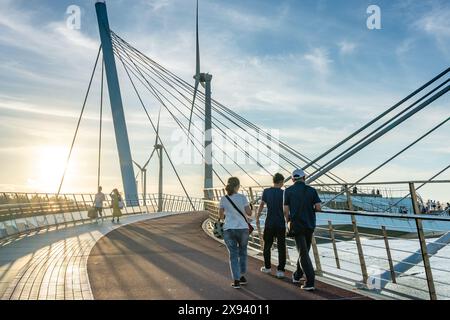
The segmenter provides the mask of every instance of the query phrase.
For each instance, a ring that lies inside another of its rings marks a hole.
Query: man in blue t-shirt
[[[284,177],[279,173],[274,175],[273,180],[274,186],[263,191],[262,199],[256,216],[256,220],[257,228],[260,229],[260,224],[259,219],[264,206],[267,205],[267,213],[264,228],[264,234],[263,238],[264,242],[264,247],[263,249],[265,266],[261,268],[262,273],[271,273],[271,248],[275,238],[277,239],[278,257],[278,266],[276,275],[279,279],[284,277],[286,261],[286,228],[285,219],[283,213],[283,192],[282,188],[284,183]]]
[[[284,212],[286,220],[290,225],[294,233],[297,250],[299,251],[299,261],[297,261],[297,271],[293,273],[292,280],[295,283],[299,283],[304,274],[306,278],[306,282],[301,288],[308,291],[315,290],[314,285],[315,276],[313,266],[309,254],[313,235],[316,224],[316,212],[321,212],[321,201],[316,190],[305,184],[305,173],[300,169],[295,169],[292,175],[293,185],[285,190],[284,197]]]

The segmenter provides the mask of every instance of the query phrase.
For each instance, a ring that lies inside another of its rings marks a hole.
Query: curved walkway
[[[202,230],[202,223],[208,215],[202,213],[179,215],[156,220],[134,223],[113,231],[97,242],[88,260],[88,272],[94,299],[211,299],[215,300],[228,299],[238,300],[259,299],[287,300],[292,299],[368,299],[355,293],[320,282],[316,283],[317,290],[313,293],[304,291],[290,282],[290,272],[283,281],[259,272],[262,262],[250,256],[249,260],[248,285],[239,290],[231,288],[230,272],[228,264],[228,254],[223,244],[213,239]]]
[[[70,227],[57,227],[43,230],[0,241],[0,299],[5,300],[11,300],[61,299],[70,300],[93,299],[86,268],[89,255],[96,242],[111,231],[127,224],[171,215],[167,214],[142,214],[123,217],[120,225],[112,224],[109,219],[102,223],[97,224],[91,223]]]

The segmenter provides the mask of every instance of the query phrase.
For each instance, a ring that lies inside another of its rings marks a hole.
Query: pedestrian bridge
[[[3,300],[8,299],[18,300],[91,299],[256,299],[368,299],[358,293],[319,282],[315,293],[302,292],[297,286],[290,283],[289,279],[281,280],[259,273],[260,259],[249,257],[249,285],[243,290],[235,290],[231,288],[227,252],[223,244],[213,239],[201,229],[208,215],[204,212],[178,214],[168,213],[138,214],[124,218],[121,225],[114,225],[108,220],[98,224],[92,223],[62,228],[56,228],[20,236],[3,242],[0,249],[1,277],[0,293]]]
[[[287,240],[287,276],[282,280],[263,274],[259,270],[263,263],[261,230],[256,229],[249,239],[249,284],[241,290],[231,289],[227,249],[221,240],[214,237],[212,227],[218,212],[218,199],[206,200],[166,195],[148,195],[133,207],[126,207],[120,224],[112,224],[109,205],[104,210],[105,220],[97,223],[87,218],[87,211],[91,203],[90,195],[54,196],[50,195],[4,194],[9,203],[0,205],[0,299],[6,299],[262,299],[369,299],[402,298],[427,299],[432,291],[437,299],[449,299],[449,217],[403,215],[334,210],[318,214],[318,224],[313,242],[311,255],[318,281],[316,292],[304,292],[290,281],[298,256],[292,240]],[[277,263],[275,250],[272,255],[273,264]],[[156,212],[161,205],[163,212]]]
[[[8,232],[28,227],[29,228],[3,238],[0,243],[0,297],[4,300],[48,300],[63,299],[67,300],[116,299],[280,299],[369,299],[354,289],[347,289],[322,281],[318,281],[316,293],[304,292],[290,282],[290,271],[283,281],[259,272],[262,262],[258,251],[254,249],[249,250],[249,284],[241,290],[231,288],[228,254],[223,243],[212,236],[208,229],[209,214],[205,211],[189,212],[184,211],[159,213],[148,211],[142,206],[142,212],[130,212],[121,219],[121,224],[113,224],[108,217],[98,223],[88,220],[58,222],[56,218],[53,225],[33,227],[27,220],[35,221],[36,217],[20,218],[8,221]],[[86,217],[86,211],[80,211],[80,217]],[[166,206],[175,205],[166,200]],[[25,223],[17,229],[18,223]]]

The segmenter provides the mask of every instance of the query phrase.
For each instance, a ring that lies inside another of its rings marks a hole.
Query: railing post
[[[351,219],[355,237],[360,264],[363,279],[362,281],[365,286],[367,286],[368,276],[367,268],[366,265],[363,251],[358,229],[355,215],[351,214]],[[345,185],[345,189],[347,197],[347,204],[349,212],[354,210],[351,197],[350,192],[347,185]]]
[[[390,269],[391,277],[393,283],[396,283],[396,276],[392,258],[390,250],[389,242],[387,233],[386,228],[387,227],[383,226],[382,227],[383,236],[387,253],[388,260]]]
[[[315,236],[313,233],[312,239],[311,246],[312,244],[313,253],[316,266],[316,273],[318,276],[322,276],[323,274],[322,268],[321,265],[320,258],[317,245],[315,238]]]
[[[332,224],[332,223],[329,219],[328,224],[330,237],[332,241],[333,248],[336,264],[337,268],[340,269],[340,262],[339,260],[337,247],[334,234],[334,230]]]
[[[219,201],[220,198],[218,194],[218,190],[216,188],[214,191],[216,200]]]
[[[422,221],[419,219],[415,219],[416,223],[417,231],[421,249],[422,257],[424,264],[425,271],[426,275],[430,298],[432,300],[437,300],[437,297],[435,289],[431,267],[428,255],[426,243],[423,228]],[[413,208],[415,216],[420,214],[419,206],[418,206],[416,190],[413,183],[409,183],[409,186]]]

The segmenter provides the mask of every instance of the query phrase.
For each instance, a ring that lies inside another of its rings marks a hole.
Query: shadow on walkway
[[[352,292],[318,282],[317,289],[314,293],[301,291],[299,287],[290,282],[290,272],[283,281],[259,272],[262,262],[253,258],[249,258],[247,279],[250,283],[239,291],[230,287],[231,279],[228,261],[228,253],[224,245],[212,239],[202,231],[201,225],[208,215],[199,213],[174,216],[158,220],[135,223],[113,231],[96,244],[88,260],[88,272],[94,299],[189,299],[206,299],[219,300],[223,299],[252,300],[264,299],[277,300],[308,299],[361,299],[366,298]]]

